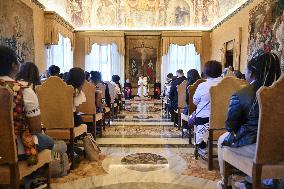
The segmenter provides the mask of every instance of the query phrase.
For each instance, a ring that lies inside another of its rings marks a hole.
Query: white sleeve
[[[27,88],[23,90],[23,94],[24,106],[27,118],[28,117],[35,117],[40,115],[39,103],[38,100],[37,96],[34,91],[30,88]]]
[[[200,90],[202,90],[200,86],[200,84],[197,88],[193,97],[193,103],[196,105],[198,105],[201,100],[201,97]]]

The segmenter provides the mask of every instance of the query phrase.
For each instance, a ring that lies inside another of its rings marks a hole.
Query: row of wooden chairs
[[[273,85],[274,86],[261,88],[257,93],[260,110],[259,128],[257,140],[257,144],[238,148],[232,148],[226,147],[223,153],[224,162],[224,166],[225,188],[227,188],[229,174],[231,173],[232,168],[236,168],[253,178],[253,185],[254,189],[258,189],[261,188],[261,179],[269,178],[282,179],[284,178],[284,150],[280,147],[284,145],[284,129],[283,125],[284,121],[284,110],[283,106],[284,102],[284,95],[283,91],[284,87],[284,75]],[[219,137],[226,132],[224,126],[230,100],[232,94],[246,86],[246,82],[233,77],[225,77],[217,86],[210,88],[211,103],[210,126],[208,144],[208,169],[213,170],[213,161],[218,155],[213,153],[213,150]],[[189,92],[189,114],[191,114],[196,108],[192,101],[192,97],[198,85],[204,81],[200,80],[188,88]],[[184,115],[180,115],[182,119],[186,120],[189,118]],[[195,149],[196,157],[200,156]],[[269,141],[273,141],[273,146]]]
[[[284,147],[283,149],[284,141],[284,107],[284,75],[270,87],[263,87],[257,91],[257,96],[259,107],[259,113],[258,132],[256,144],[237,148],[233,148],[225,147],[223,152],[224,168],[223,172],[224,178],[224,188],[228,189],[228,179],[231,172],[232,168],[236,168],[252,178],[253,189],[260,189],[262,184],[262,179],[284,179]]]
[[[87,132],[87,125],[83,124],[77,127],[74,127],[73,113],[73,98],[74,90],[72,86],[67,85],[64,81],[57,77],[50,77],[41,85],[36,87],[36,91],[39,101],[41,112],[42,127],[47,135],[55,139],[67,141],[69,144],[69,155],[71,162],[71,169],[74,169],[74,146],[78,139],[79,141]],[[0,184],[9,185],[14,189],[19,188],[20,180],[34,171],[41,167],[46,167],[45,171],[48,182],[48,188],[50,188],[50,177],[49,164],[51,161],[51,150],[45,150],[39,153],[39,164],[32,166],[28,166],[24,161],[19,162],[17,158],[17,154],[14,131],[13,128],[13,106],[13,96],[7,88],[0,87],[0,102],[2,106],[0,110],[0,118],[1,122],[0,127],[2,131],[0,133]],[[110,108],[103,106],[103,112],[97,112],[97,107],[104,96],[105,87],[104,89],[98,91],[94,85],[86,81],[82,88],[87,100],[79,106],[79,110],[82,114],[81,116],[84,123],[90,123],[91,127],[88,128],[95,138],[97,135],[97,127],[98,125],[101,136],[105,125],[105,119],[109,119],[108,123],[110,123],[111,112]],[[114,102],[114,98],[113,97],[112,104],[113,109],[117,107]]]
[[[221,135],[226,131],[224,127],[227,113],[230,100],[231,96],[237,91],[246,86],[246,81],[239,79],[235,77],[225,77],[217,86],[211,87],[210,91],[211,101],[210,124],[208,144],[208,157],[205,157],[198,153],[197,145],[195,145],[195,158],[201,157],[208,160],[208,170],[213,170],[213,161],[217,156],[213,151],[216,142]],[[201,79],[188,87],[189,99],[188,98],[189,104],[189,114],[187,115],[182,114],[179,118],[181,124],[188,121],[188,115],[190,115],[197,109],[193,102],[193,96],[197,88],[200,83],[205,82],[205,80]],[[179,108],[185,107],[185,100],[184,96],[185,92],[183,82],[178,88],[178,97],[179,101]],[[189,130],[189,143],[192,144],[192,141],[195,137],[194,133],[195,127],[193,130]]]

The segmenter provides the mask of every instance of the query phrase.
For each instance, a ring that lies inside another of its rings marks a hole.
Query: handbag
[[[53,149],[52,150],[52,161],[50,165],[50,170],[52,179],[53,178],[57,178],[65,176],[67,176],[68,172],[70,168],[68,156],[66,152],[67,152],[67,146],[65,142],[63,141],[55,141],[55,144]]]
[[[193,128],[194,125],[196,120],[197,115],[209,104],[211,103],[209,102],[205,105],[195,114],[196,111],[193,111],[195,112],[191,114],[193,115],[189,116],[188,122],[188,126],[189,128]]]
[[[93,134],[87,133],[88,134],[84,137],[83,142],[84,147],[86,155],[88,160],[93,161],[98,161],[99,159],[99,155],[101,152],[101,151],[95,140],[92,135]]]

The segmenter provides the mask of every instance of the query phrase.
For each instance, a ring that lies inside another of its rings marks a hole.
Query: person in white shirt
[[[222,67],[221,63],[217,61],[208,61],[204,66],[204,73],[207,79],[206,82],[199,84],[193,97],[193,102],[197,107],[196,111],[195,112],[196,119],[195,120],[196,129],[195,133],[196,135],[195,142],[196,144],[202,152],[206,153],[205,148],[206,150],[206,144],[208,140],[209,134],[208,129],[209,131],[209,120],[211,107],[210,102],[210,87],[215,86],[221,81]]]
[[[81,104],[85,102],[86,102],[86,97],[82,90],[83,85],[85,81],[85,74],[83,70],[80,68],[76,67],[69,70],[67,77],[66,82],[68,85],[72,85],[74,89],[73,107],[74,117],[74,126],[76,127],[80,126],[83,122],[80,116],[79,114],[78,116],[78,111],[77,109],[79,106]]]
[[[121,93],[122,95],[121,90],[121,86],[119,82],[120,82],[120,77],[117,75],[113,75],[112,77],[112,81],[110,83],[115,86],[114,89],[115,94],[115,98],[119,98],[118,97]]]

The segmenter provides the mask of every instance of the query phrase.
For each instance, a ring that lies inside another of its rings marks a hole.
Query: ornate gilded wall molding
[[[63,35],[64,37],[68,37],[71,41],[71,45],[73,49],[74,48],[75,40],[74,33],[74,29],[72,25],[63,18],[56,13],[56,12],[51,11],[47,11],[44,13],[45,17],[45,44],[48,45],[54,45],[58,44],[59,38],[59,33]]]
[[[211,29],[211,31],[215,30],[216,29],[229,20],[234,16],[240,12],[242,10],[252,3],[254,0],[249,0],[246,2],[241,6],[233,12],[220,22]]]
[[[37,0],[31,0],[32,4],[33,3],[41,9],[44,10],[45,8],[45,6]]]

